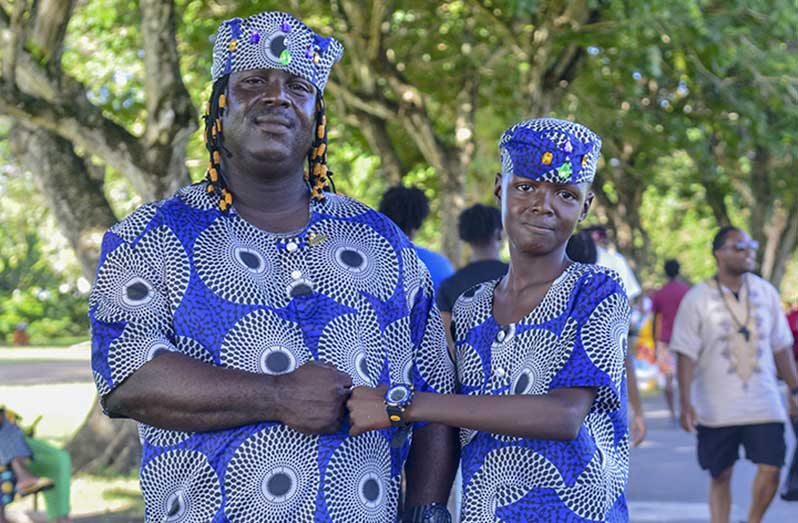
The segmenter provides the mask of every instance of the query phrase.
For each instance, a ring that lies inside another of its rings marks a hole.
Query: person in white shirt
[[[760,523],[778,488],[779,473],[785,459],[784,423],[787,419],[777,383],[777,371],[790,388],[789,406],[791,415],[798,415],[798,377],[791,351],[793,339],[782,310],[777,290],[768,282],[753,273],[758,245],[746,232],[734,227],[724,227],[717,233],[712,246],[718,269],[716,275],[694,286],[682,300],[675,320],[670,347],[678,356],[678,376],[681,404],[681,424],[685,431],[697,432],[699,465],[710,473],[710,509],[713,523],[728,523],[731,504],[730,486],[733,466],[739,456],[739,447],[744,446],[747,459],[757,465],[747,523]]]

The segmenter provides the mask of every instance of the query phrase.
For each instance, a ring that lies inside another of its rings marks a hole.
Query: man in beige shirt
[[[753,274],[757,244],[746,232],[733,227],[723,227],[713,240],[713,252],[719,269],[715,276],[696,285],[686,294],[680,305],[675,322],[670,347],[678,356],[678,374],[681,402],[681,425],[686,431],[697,432],[699,465],[711,474],[710,505],[713,523],[728,523],[731,504],[730,486],[733,466],[739,455],[739,447],[744,446],[746,458],[758,466],[747,523],[760,523],[778,488],[779,472],[785,458],[784,423],[787,418],[778,388],[777,371],[790,388],[790,415],[798,415],[798,376],[791,352],[793,339],[781,307],[778,292],[769,282]]]

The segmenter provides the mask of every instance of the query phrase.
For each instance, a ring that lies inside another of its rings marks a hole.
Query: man
[[[481,204],[476,204],[461,212],[458,221],[458,231],[460,239],[469,245],[471,251],[470,262],[445,280],[440,286],[436,295],[436,302],[441,313],[445,332],[450,333],[451,314],[454,304],[461,294],[479,284],[503,276],[507,271],[509,265],[499,260],[499,255],[503,242],[501,214],[497,208]]]
[[[585,229],[591,236],[596,245],[597,257],[597,264],[615,270],[621,277],[628,297],[631,303],[641,294],[641,288],[633,272],[626,259],[609,241],[606,227],[599,225],[595,225]]]
[[[326,192],[330,174],[326,165],[327,123],[322,95],[331,68],[344,51],[337,40],[321,37],[287,13],[268,12],[221,23],[214,45],[213,86],[206,122],[206,139],[211,161],[204,182],[185,188],[163,202],[145,205],[106,234],[90,305],[93,341],[92,368],[104,407],[111,415],[138,419],[143,445],[141,480],[147,521],[396,522],[401,470],[406,461],[408,521],[447,521],[448,513],[437,504],[445,503],[457,463],[453,430],[433,424],[415,428],[410,445],[408,424],[362,437],[349,437],[345,403],[353,385],[404,384],[417,390],[452,391],[454,379],[430,279],[407,238],[388,219],[353,200]]]
[[[421,189],[397,185],[387,190],[383,195],[379,204],[379,211],[389,218],[413,241],[417,233],[430,212],[428,199]],[[414,248],[418,256],[430,272],[435,290],[437,290],[443,280],[454,274],[454,268],[449,260],[443,255],[414,244]]]
[[[665,262],[664,268],[668,282],[652,294],[652,311],[654,315],[652,324],[654,329],[655,349],[658,366],[665,378],[665,386],[664,393],[671,416],[672,421],[676,423],[676,417],[673,393],[673,381],[675,370],[675,364],[674,357],[668,346],[671,337],[674,321],[681,301],[690,288],[689,284],[679,277],[680,266],[677,260],[670,259]]]
[[[747,523],[760,523],[778,487],[779,473],[785,457],[784,424],[786,417],[776,378],[776,370],[790,388],[789,404],[791,413],[798,411],[798,378],[790,349],[793,342],[776,289],[768,282],[752,273],[755,267],[755,253],[758,246],[745,231],[728,226],[720,229],[713,241],[712,249],[717,265],[717,275],[694,286],[685,296],[678,310],[669,347],[678,354],[678,375],[681,409],[680,423],[686,431],[697,432],[699,465],[710,473],[710,509],[713,523],[728,523],[731,504],[730,488],[733,466],[739,455],[739,447],[744,446],[747,459],[757,465]]]

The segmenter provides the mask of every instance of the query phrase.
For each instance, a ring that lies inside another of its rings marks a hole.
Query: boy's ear
[[[586,197],[583,206],[582,211],[579,218],[579,222],[581,222],[586,218],[588,214],[593,201],[594,201],[594,192],[589,192]]]

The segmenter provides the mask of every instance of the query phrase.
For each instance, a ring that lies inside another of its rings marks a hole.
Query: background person
[[[776,371],[790,387],[789,407],[791,415],[798,413],[798,378],[791,350],[793,341],[776,289],[767,281],[754,274],[757,244],[745,231],[729,226],[720,229],[712,241],[712,252],[717,264],[716,275],[692,287],[680,303],[669,347],[678,354],[678,376],[681,408],[680,421],[684,430],[697,433],[697,450],[699,466],[710,473],[710,509],[713,523],[728,523],[731,506],[731,481],[733,468],[742,445],[746,458],[757,465],[747,523],[760,523],[778,488],[779,474],[785,458],[784,424],[787,419],[777,381]]]
[[[407,187],[398,185],[388,189],[383,195],[379,204],[379,211],[392,220],[412,242],[428,216],[430,211],[428,198],[421,189],[414,187]],[[430,272],[436,292],[443,280],[454,274],[454,268],[450,261],[443,255],[420,246],[413,244],[415,251]]]

